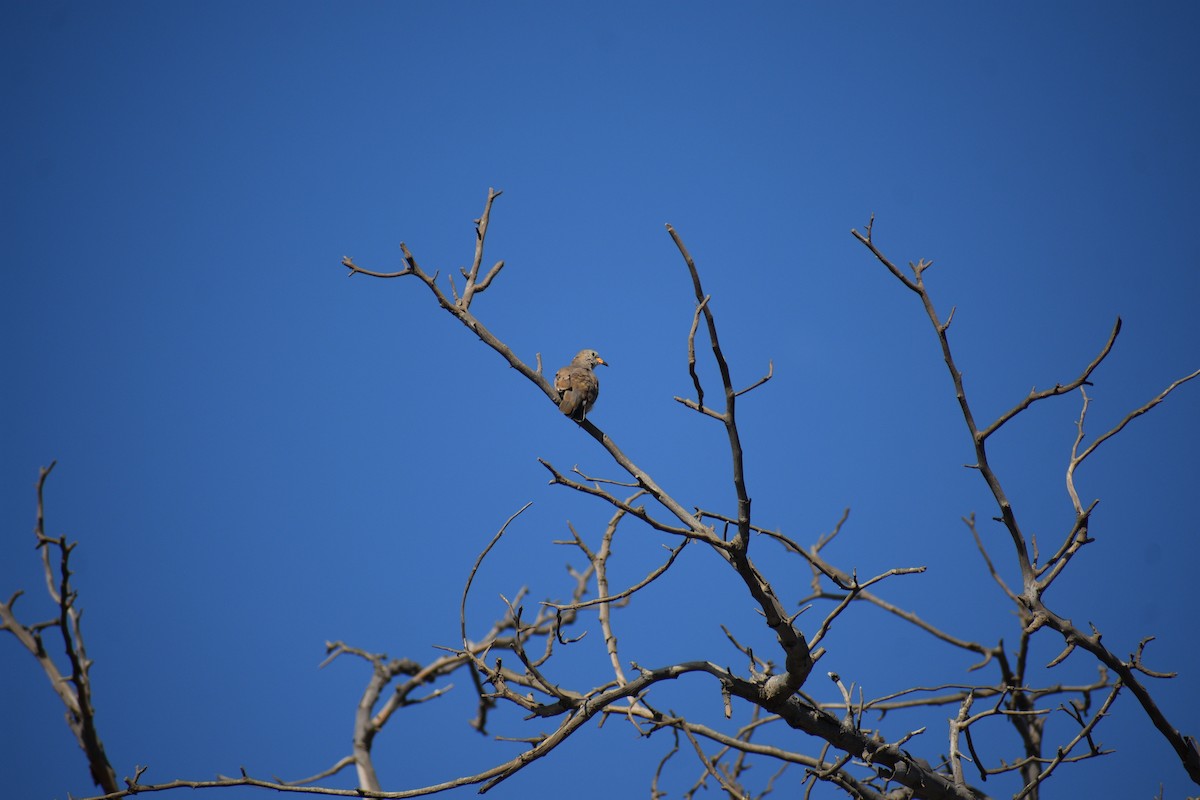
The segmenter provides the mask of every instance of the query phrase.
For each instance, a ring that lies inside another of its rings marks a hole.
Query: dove
[[[555,377],[554,386],[560,397],[559,409],[566,415],[577,421],[583,421],[595,403],[599,393],[599,382],[594,370],[595,365],[608,365],[595,350],[583,349],[575,356],[570,364],[558,370]]]

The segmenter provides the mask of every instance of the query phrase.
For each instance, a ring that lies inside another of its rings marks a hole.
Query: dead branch
[[[609,605],[626,599],[647,586],[666,572],[671,566],[684,547],[692,540],[684,539],[677,547],[668,549],[669,556],[666,562],[652,571],[642,580],[626,589],[611,595],[606,593],[600,597],[576,603],[560,604],[547,602],[544,604],[560,610],[575,610],[597,605]]]
[[[67,541],[65,536],[51,537],[46,534],[44,495],[46,481],[56,464],[53,460],[48,467],[41,468],[36,486],[37,510],[35,529],[36,546],[40,552],[48,595],[58,607],[58,617],[52,621],[29,626],[22,625],[11,610],[21,592],[15,592],[7,603],[0,603],[0,628],[10,631],[40,665],[67,710],[67,722],[86,756],[91,776],[96,786],[107,792],[118,791],[119,784],[96,727],[90,674],[91,660],[87,657],[81,623],[81,613],[76,604],[77,592],[71,581],[70,555],[77,544]],[[41,631],[53,627],[58,629],[69,665],[69,675],[64,676],[46,650]],[[52,550],[58,557],[52,559]]]
[[[693,528],[682,528],[665,524],[650,516],[643,506],[634,507],[620,500],[610,493],[598,487],[578,482],[566,477],[545,460],[537,459],[552,475],[551,483],[564,485],[577,491],[604,499],[616,508],[641,520],[656,530],[674,535],[699,539],[715,546],[721,543],[710,531],[701,527],[700,532]]]
[[[1088,379],[1111,351],[1122,324],[1119,318],[1100,354],[1070,383],[1030,393],[985,428],[978,428],[947,336],[955,311],[940,319],[923,279],[932,261],[909,262],[907,273],[888,260],[873,242],[873,215],[864,235],[853,232],[895,278],[920,298],[938,340],[976,455],[975,467],[987,483],[1010,538],[1022,582],[1018,591],[1004,583],[970,516],[966,521],[992,577],[1017,608],[1021,636],[1015,654],[959,638],[867,590],[888,577],[924,572],[924,567],[891,568],[864,582],[826,559],[822,550],[842,529],[849,511],[811,547],[753,523],[735,400],[771,380],[774,371],[738,391],[717,335],[712,296],[704,294],[696,264],[674,228],[666,226],[691,276],[696,302],[687,339],[688,370],[697,398],[675,400],[724,424],[737,506],[735,515],[686,508],[627,457],[611,438],[590,420],[576,421],[631,478],[631,482],[589,477],[575,467],[576,481],[542,460],[555,483],[602,500],[615,509],[595,551],[571,525],[571,541],[589,559],[585,569],[567,568],[574,583],[570,601],[544,601],[526,611],[524,586],[504,604],[504,613],[478,641],[468,639],[466,601],[482,563],[528,504],[508,518],[477,558],[462,588],[459,641],[426,665],[331,642],[323,666],[343,655],[366,661],[372,670],[355,712],[353,752],[319,774],[297,781],[259,780],[245,774],[211,781],[140,784],[143,767],[120,789],[114,777],[105,799],[184,787],[251,786],[289,792],[377,798],[415,797],[473,784],[484,792],[550,753],[592,718],[624,717],[642,736],[670,728],[675,744],[655,773],[651,796],[658,796],[658,774],[686,738],[704,769],[692,791],[717,786],[732,796],[751,796],[745,782],[757,756],[779,763],[762,795],[791,763],[805,766],[806,797],[818,781],[829,781],[851,796],[876,800],[914,797],[977,800],[985,796],[965,778],[962,760],[974,761],[981,778],[1016,771],[1025,782],[1019,797],[1035,800],[1040,786],[1060,765],[1103,754],[1091,735],[1121,690],[1127,686],[1200,783],[1200,757],[1192,740],[1170,727],[1140,680],[1172,676],[1142,662],[1147,638],[1126,659],[1115,656],[1094,626],[1087,635],[1046,607],[1041,595],[1088,539],[1088,523],[1096,504],[1083,508],[1074,484],[1074,470],[1102,443],[1200,372],[1183,377],[1083,450]],[[692,539],[708,545],[731,567],[764,617],[784,658],[782,668],[723,629],[733,646],[748,658],[748,678],[708,661],[689,661],[652,669],[622,665],[611,611],[664,574]],[[480,700],[476,729],[484,731],[489,710],[506,702],[554,728],[524,737],[501,737],[527,746],[520,754],[483,772],[401,792],[382,792],[371,761],[372,741],[397,710],[438,698],[453,687],[442,680],[465,668]],[[873,699],[830,672],[841,702],[818,703],[805,687],[827,634],[857,601],[867,602],[949,645],[983,657],[973,670],[995,664],[996,682],[914,687]],[[1066,478],[1076,517],[1063,545],[1042,565],[1036,541],[1024,532],[986,451],[989,438],[1031,405],[1077,388],[1085,398]],[[0,620],[41,663],[69,710],[73,701],[91,726],[90,682],[68,563],[73,544],[44,536],[41,498],[46,469],[39,482],[37,535],[50,597],[59,605],[59,618],[25,627],[16,622],[11,609],[20,592],[0,607]],[[557,403],[557,394],[543,373],[540,353],[531,369],[471,311],[475,300],[501,274],[503,260],[484,273],[483,260],[490,215],[499,191],[489,190],[483,212],[475,222],[475,246],[470,268],[458,268],[462,290],[453,275],[425,271],[402,242],[403,270],[388,273],[361,269],[348,257],[341,262],[350,272],[380,278],[415,276],[442,307]],[[731,735],[652,708],[647,698],[655,684],[695,674],[715,683],[726,719],[747,706],[751,719]],[[681,540],[662,564],[633,585],[614,593],[609,586],[609,566],[617,527],[628,515]],[[596,605],[613,679],[587,689],[559,684],[554,656],[583,637],[568,635],[581,610]],[[936,766],[903,750],[925,727],[904,726],[898,738],[864,727],[865,715],[957,704],[949,729],[950,756]],[[1045,685],[1027,678],[1032,638],[1045,627],[1058,632],[1065,647],[1051,667],[1077,652],[1089,652],[1102,666],[1097,682],[1083,686]],[[786,562],[810,566],[813,590],[796,611],[781,602],[772,583],[747,555],[752,533],[782,543]],[[1014,760],[984,765],[975,749],[971,728],[987,720],[1001,721],[1018,731],[1025,754]],[[702,316],[726,401],[721,410],[706,406],[695,351]],[[1058,708],[1077,722],[1080,730],[1048,756],[1043,754],[1042,729],[1051,709],[1044,701],[1063,695]],[[819,758],[752,741],[769,726],[787,726],[819,740]],[[72,675],[63,677],[41,647],[44,630],[57,627],[67,643]],[[834,604],[809,638],[794,624],[809,600],[830,600]],[[310,785],[353,764],[358,768],[358,789],[341,791]],[[639,502],[646,494],[670,514],[659,520]],[[1110,690],[1101,708],[1089,718],[1093,691]],[[627,499],[612,494],[614,485],[635,490]],[[597,597],[584,601],[594,575]],[[724,537],[709,522],[724,523]],[[58,548],[57,570],[49,552]]]
[[[1093,361],[1089,363],[1080,376],[1067,384],[1057,384],[1053,387],[1039,392],[1032,388],[1029,395],[1008,411],[1003,414],[978,435],[983,439],[987,439],[1009,421],[1038,401],[1067,393],[1089,384],[1090,375],[1110,353],[1122,326],[1121,318],[1117,317],[1115,324],[1106,343]]]
[[[1089,637],[1068,620],[1054,613],[1043,602],[1042,593],[1074,552],[1086,542],[1087,516],[1074,496],[1077,517],[1066,545],[1054,558],[1050,574],[1040,581],[1031,561],[1026,537],[1017,522],[1016,515],[997,474],[987,460],[986,437],[1038,399],[1062,393],[1057,389],[1033,394],[982,432],[976,425],[962,379],[962,374],[955,364],[947,334],[948,325],[942,325],[923,280],[923,272],[932,264],[923,260],[912,266],[913,278],[906,276],[876,247],[872,238],[873,216],[865,234],[851,232],[896,277],[920,298],[926,314],[934,327],[977,458],[975,466],[987,484],[1000,510],[1002,521],[1012,540],[1022,580],[1022,592],[1015,598],[1023,623],[1023,635],[1027,636],[1044,627],[1058,631],[1068,648],[1083,648],[1118,676],[1118,682],[1128,687],[1159,732],[1178,755],[1193,782],[1200,784],[1200,753],[1194,745],[1192,737],[1185,736],[1169,722],[1137,675],[1139,671],[1135,662],[1122,660],[1102,644],[1100,634],[1094,630]],[[1128,422],[1153,408],[1177,387],[1200,375],[1199,370],[1176,381],[1145,405],[1127,415],[1118,425],[1095,441],[1081,454],[1076,455],[1082,431],[1072,452],[1072,463],[1080,463],[1103,442],[1123,429]],[[1119,318],[1106,345],[1073,385],[1081,388],[1094,369],[1107,355],[1120,328]],[[1011,599],[1014,595],[1004,587]]]
[[[1121,422],[1099,437],[1077,457],[1072,459],[1076,464],[1081,463],[1093,453],[1101,444],[1117,434],[1124,429],[1126,425],[1134,419],[1146,413],[1160,403],[1172,392],[1180,386],[1200,376],[1200,369],[1175,381],[1144,405],[1130,412]]]
[[[726,401],[725,410],[720,417],[724,424],[728,435],[734,482],[738,505],[738,533],[733,542],[735,549],[744,551],[749,545],[750,506],[751,502],[745,483],[742,447],[736,421],[735,401],[738,394],[733,388],[730,370],[720,345],[711,305],[703,292],[699,275],[693,259],[677,232],[669,224],[665,227],[681,253],[689,272],[698,304],[697,314],[704,314],[710,342],[720,375]],[[698,399],[703,400],[694,368],[694,339],[695,327],[694,325],[689,340],[689,368],[697,384]],[[699,401],[696,407],[702,407]]]
[[[460,630],[464,652],[469,652],[470,648],[467,638],[466,609],[466,604],[471,585],[478,570],[486,556],[499,541],[506,531],[509,524],[532,505],[532,502],[528,502],[507,519],[477,558],[465,583],[460,604]]]

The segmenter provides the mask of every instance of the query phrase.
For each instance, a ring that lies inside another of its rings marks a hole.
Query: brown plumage
[[[583,421],[595,403],[599,393],[599,382],[594,370],[595,365],[608,365],[593,349],[583,349],[575,356],[570,364],[558,370],[555,377],[554,386],[560,397],[559,409],[566,415],[578,421]]]

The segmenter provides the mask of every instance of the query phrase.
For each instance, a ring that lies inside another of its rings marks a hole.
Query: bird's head
[[[591,349],[583,349],[574,358],[572,363],[578,366],[582,366],[591,369],[598,365],[603,365],[608,366],[608,363],[602,359],[596,351]]]

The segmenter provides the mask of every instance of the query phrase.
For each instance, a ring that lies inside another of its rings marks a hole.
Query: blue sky
[[[503,611],[498,595],[562,596],[568,520],[595,542],[609,514],[599,504],[550,486],[536,458],[617,478],[601,450],[435,304],[418,282],[345,278],[342,255],[378,271],[398,269],[401,240],[430,271],[467,265],[488,186],[505,190],[494,209],[486,263],[505,258],[506,270],[473,310],[524,358],[555,366],[588,345],[612,363],[593,419],[682,503],[734,511],[722,430],[671,400],[691,392],[684,350],[693,308],[690,281],[662,224],[674,224],[699,262],[737,383],[750,384],[774,361],[775,379],[740,403],[756,522],[808,544],[852,509],[831,558],[862,575],[923,563],[925,575],[897,579],[880,592],[965,637],[1017,639],[1009,607],[988,579],[960,517],[994,514],[980,480],[937,346],[918,304],[848,233],[876,214],[875,240],[897,262],[934,259],[927,278],[943,315],[956,306],[952,337],[978,417],[989,420],[1036,387],[1072,379],[1100,348],[1119,313],[1126,325],[1110,359],[1095,373],[1088,432],[1099,433],[1200,363],[1200,264],[1189,233],[1200,209],[1200,72],[1194,4],[735,4],[6,3],[0,11],[6,273],[1,297],[0,594],[26,589],[17,607],[27,622],[47,615],[31,535],[37,467],[59,460],[47,492],[49,531],[73,537],[101,731],[119,775],[149,763],[146,781],[237,772],[300,778],[345,756],[366,669],[345,659],[318,671],[327,639],[427,661],[458,637],[458,596],[475,556],[510,513],[534,501],[481,571],[469,611],[480,631]],[[1200,656],[1194,632],[1197,525],[1188,505],[1199,482],[1200,386],[1188,385],[1101,450],[1080,472],[1081,494],[1101,498],[1089,545],[1047,599],[1079,624],[1094,622],[1119,654],[1151,634],[1150,664],[1180,676],[1152,687],[1174,723],[1200,733]],[[744,593],[699,549],[617,621],[624,658],[657,665],[697,658],[740,663],[718,624],[770,648]],[[58,798],[92,793],[84,762],[38,667],[10,638],[0,644],[0,751],[12,797]],[[501,762],[518,750],[470,731],[470,689],[462,678],[452,693],[394,720],[375,746],[385,788],[407,789]],[[1056,542],[1071,525],[1063,474],[1080,405],[1076,394],[1034,408],[994,441],[994,460],[1029,528]],[[500,786],[493,797],[548,796],[587,773],[582,797],[644,794],[668,743],[610,723]],[[1185,796],[1196,788],[1127,696],[1098,736],[1118,754],[1063,770],[1049,796]],[[967,659],[863,609],[842,619],[823,665],[879,696],[930,675],[962,677]],[[632,583],[660,561],[662,539],[632,525],[622,535],[613,583]],[[753,551],[791,603],[807,591],[808,571],[763,542]],[[696,679],[664,690],[662,705],[714,715],[714,687]],[[668,774],[674,791],[691,786],[700,766],[677,756]],[[942,753],[946,715],[937,712],[921,754]],[[514,714],[496,716],[494,733],[519,737],[533,732]],[[1080,656],[1059,668],[1063,681],[1088,679],[1095,670]],[[586,677],[605,664],[599,649],[580,661]]]

